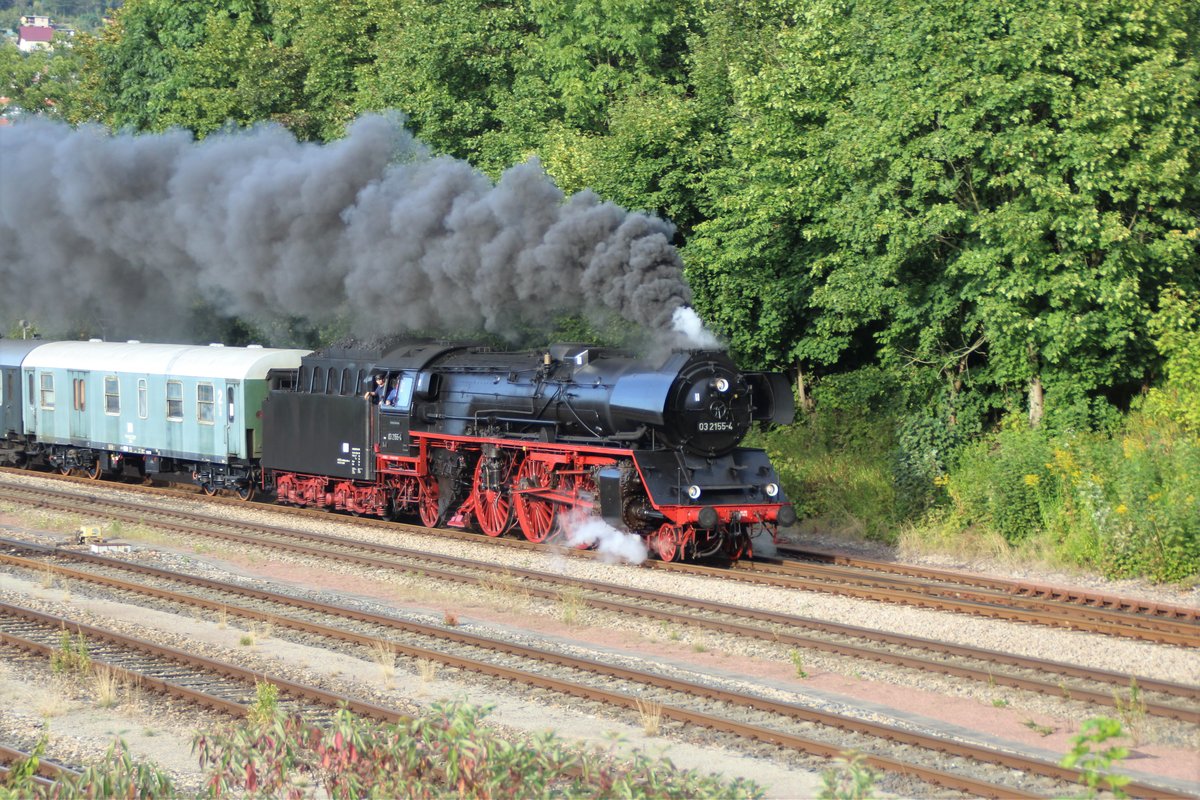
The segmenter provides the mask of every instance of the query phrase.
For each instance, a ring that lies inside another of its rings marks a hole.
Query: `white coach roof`
[[[23,366],[27,368],[84,370],[110,374],[125,373],[228,379],[263,379],[272,368],[296,368],[308,350],[237,347],[102,342],[89,341],[85,342],[49,342],[36,347],[24,359]]]

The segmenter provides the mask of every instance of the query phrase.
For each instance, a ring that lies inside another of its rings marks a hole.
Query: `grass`
[[[378,665],[385,685],[390,686],[393,680],[396,669],[396,654],[394,648],[389,642],[382,640],[376,640],[371,647],[372,660]]]
[[[564,624],[571,625],[576,623],[586,605],[581,587],[575,586],[566,586],[559,591],[560,609],[560,618]]]
[[[803,679],[809,677],[809,673],[805,669],[804,664],[803,653],[797,649],[791,649],[789,652],[789,657],[795,669],[796,676]]]
[[[1124,727],[1124,731],[1129,737],[1135,746],[1139,744],[1146,725],[1147,713],[1147,704],[1140,688],[1137,683],[1136,678],[1131,678],[1129,689],[1125,692],[1113,691],[1113,696],[1118,716]]]
[[[121,694],[122,682],[119,673],[106,665],[102,665],[93,670],[92,681],[96,705],[102,708],[111,708],[117,704]]]
[[[638,698],[636,702],[643,733],[649,736],[656,736],[660,733],[663,707],[662,703],[655,701]]]
[[[500,574],[483,578],[479,584],[484,604],[514,612],[525,612],[531,607],[531,595],[520,578],[506,570]]]
[[[417,673],[423,683],[429,683],[436,679],[438,672],[438,663],[429,659],[418,659],[416,663]]]
[[[1056,728],[1049,726],[1040,724],[1033,720],[1029,719],[1022,722],[1023,725],[1043,737],[1050,736],[1056,732]]]

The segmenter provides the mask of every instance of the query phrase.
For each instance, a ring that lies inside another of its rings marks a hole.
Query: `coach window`
[[[197,420],[202,424],[214,424],[215,418],[215,394],[213,385],[210,383],[201,383],[197,385]]]
[[[148,385],[146,379],[139,379],[137,384],[138,398],[138,415],[140,419],[146,419],[148,416]]]
[[[54,409],[55,405],[55,396],[53,375],[49,373],[40,373],[40,406],[44,409]]]
[[[235,399],[235,390],[233,386],[227,386],[227,419],[229,423],[235,422],[235,414],[236,410]]]
[[[104,381],[105,405],[105,413],[109,415],[120,415],[120,402],[119,381],[116,376],[105,376]]]
[[[73,406],[76,411],[85,411],[86,387],[84,379],[73,379]]]
[[[183,399],[182,382],[175,380],[171,380],[166,382],[167,400],[167,419],[171,421],[183,421]]]

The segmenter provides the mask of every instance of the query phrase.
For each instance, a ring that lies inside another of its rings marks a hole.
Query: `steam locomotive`
[[[790,387],[782,374],[741,372],[724,352],[707,350],[675,351],[653,359],[586,345],[561,344],[531,352],[500,351],[468,343],[409,342],[387,347],[332,348],[317,352],[126,343],[0,343],[1,460],[43,463],[92,475],[129,471],[197,483],[210,493],[223,488],[248,498],[256,488],[273,491],[278,502],[388,518],[412,515],[429,527],[466,527],[494,537],[515,532],[536,543],[573,524],[599,518],[618,530],[639,535],[662,560],[747,556],[754,536],[796,520],[764,451],[738,446],[754,422],[788,423],[794,414]],[[70,403],[57,403],[56,381],[73,388]],[[393,397],[369,390],[381,376]]]

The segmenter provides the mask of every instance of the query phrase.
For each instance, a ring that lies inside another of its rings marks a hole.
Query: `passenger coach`
[[[262,447],[261,404],[274,380],[277,387],[290,381],[306,351],[262,348],[102,342],[47,342],[28,349],[21,362],[21,384],[25,394],[20,431],[27,441],[25,459],[41,459],[64,472],[78,470],[94,478],[128,470],[167,479],[195,482],[210,493],[225,487],[247,498],[252,494]]]

